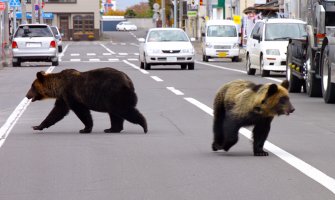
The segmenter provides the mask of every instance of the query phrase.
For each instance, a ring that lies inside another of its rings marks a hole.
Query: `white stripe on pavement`
[[[151,76],[151,78],[158,82],[162,82],[164,81],[160,78],[156,76]]]
[[[178,90],[173,87],[166,87],[166,88],[175,94],[181,96],[179,95],[184,95],[184,93],[179,90]]]
[[[144,70],[137,66],[131,63],[126,60],[123,60],[123,62],[129,65],[135,69],[136,69],[143,73],[144,74],[149,74],[149,72],[145,70]]]

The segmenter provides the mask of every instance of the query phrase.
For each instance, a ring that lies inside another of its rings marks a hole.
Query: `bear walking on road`
[[[112,127],[103,131],[107,133],[116,133],[122,131],[124,120],[141,125],[145,133],[148,131],[145,117],[140,113],[136,107],[137,102],[137,98],[133,84],[130,78],[124,73],[112,68],[101,68],[84,72],[80,72],[74,69],[67,69],[57,73],[46,74],[42,71],[36,74],[37,78],[33,82],[31,87],[26,96],[28,99],[32,99],[32,101],[41,100],[49,98],[56,98],[54,107],[41,124],[37,126],[33,126],[33,130],[42,130],[53,125],[62,119],[72,110],[85,125],[84,129],[78,131],[81,133],[91,133],[93,126],[93,122],[90,110],[101,112],[108,112]]]
[[[213,124],[214,140],[212,144],[213,151],[222,150],[228,151],[231,147],[237,143],[238,139],[238,132],[241,127],[254,125],[253,132],[253,148],[254,156],[268,156],[267,152],[262,149],[269,133],[272,120],[273,120],[274,116],[284,114],[288,115],[295,110],[289,99],[287,88],[289,86],[286,80],[281,83],[283,84],[260,84],[258,85],[250,81],[244,80],[235,80],[222,86],[217,93],[214,102],[214,120]]]

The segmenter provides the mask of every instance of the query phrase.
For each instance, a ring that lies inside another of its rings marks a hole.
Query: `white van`
[[[239,34],[237,26],[232,20],[208,20],[206,23],[204,32],[202,34],[203,40],[202,47],[203,61],[208,62],[208,58],[231,58],[233,62],[238,62],[239,60],[240,49],[239,48]]]

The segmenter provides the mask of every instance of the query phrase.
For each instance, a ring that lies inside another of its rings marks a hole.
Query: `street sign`
[[[5,3],[4,2],[0,2],[0,11],[4,11],[6,7]]]
[[[20,7],[21,5],[20,0],[10,0],[9,5],[11,7]]]

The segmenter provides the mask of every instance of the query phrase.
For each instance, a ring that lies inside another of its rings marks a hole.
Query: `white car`
[[[184,31],[184,30],[177,28],[151,28],[148,32],[146,38],[139,38],[140,45],[139,52],[139,57],[141,64],[141,68],[149,70],[152,65],[181,65],[181,69],[185,69],[188,67],[189,70],[194,70],[194,65],[195,51],[191,41],[195,41],[194,37],[190,39]]]
[[[123,21],[125,22],[121,22],[117,24],[116,29],[118,31],[135,31],[137,30],[137,26],[134,24],[128,21]]]
[[[248,75],[255,75],[256,69],[260,70],[261,76],[270,76],[270,71],[285,72],[286,70],[286,57],[288,42],[290,38],[303,38],[306,34],[306,22],[300,20],[292,19],[285,19],[282,18],[278,19],[270,19],[260,20],[256,22],[250,35],[247,40],[246,55],[246,70]]]

